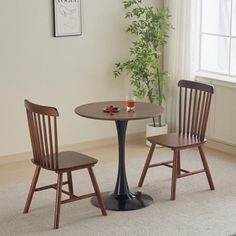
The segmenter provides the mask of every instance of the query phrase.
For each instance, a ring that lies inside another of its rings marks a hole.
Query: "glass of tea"
[[[126,108],[128,112],[134,112],[135,110],[135,105],[136,97],[132,95],[127,95],[126,98]]]

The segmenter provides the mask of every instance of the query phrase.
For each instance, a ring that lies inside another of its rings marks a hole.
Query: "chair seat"
[[[149,137],[146,139],[152,143],[158,144],[162,146],[168,147],[173,149],[182,148],[188,148],[193,146],[197,146],[207,141],[205,140],[200,140],[194,136],[178,134],[179,133],[170,133],[161,135],[153,136]]]
[[[69,169],[77,169],[85,167],[96,164],[98,161],[98,160],[84,154],[72,151],[66,151],[62,152],[59,152],[58,155],[58,170]],[[37,162],[36,164],[32,158],[32,162],[37,165]]]

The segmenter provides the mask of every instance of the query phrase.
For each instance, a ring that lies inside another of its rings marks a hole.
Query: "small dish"
[[[103,111],[107,113],[111,113],[109,112],[115,113],[120,111],[120,108],[116,106],[112,105],[108,106],[107,106],[103,108]]]

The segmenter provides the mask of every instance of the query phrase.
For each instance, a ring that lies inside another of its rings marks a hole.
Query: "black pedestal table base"
[[[113,193],[109,192],[104,192],[106,193],[102,193],[103,200],[107,210],[124,211],[135,210],[143,208],[151,204],[152,204],[153,200],[152,199],[149,195],[141,193],[142,192],[131,193],[130,192],[128,196],[118,196]],[[99,207],[99,204],[96,197],[93,197],[91,200],[92,204],[98,207]]]
[[[102,195],[106,208],[110,210],[120,210],[125,211],[130,210],[134,210],[146,207],[152,203],[153,199],[149,196],[140,192],[134,193],[130,192],[126,176],[125,163],[125,144],[126,130],[128,122],[126,119],[122,121],[116,121],[116,125],[118,137],[119,155],[119,159],[118,172],[115,189],[113,193],[103,193]],[[95,206],[99,206],[96,197],[92,197],[92,202]]]

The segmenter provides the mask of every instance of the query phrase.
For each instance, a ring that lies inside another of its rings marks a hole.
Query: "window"
[[[223,74],[231,76],[236,76],[236,0],[201,0],[201,16],[200,39],[200,46],[199,67],[201,71],[211,72],[216,73]]]

